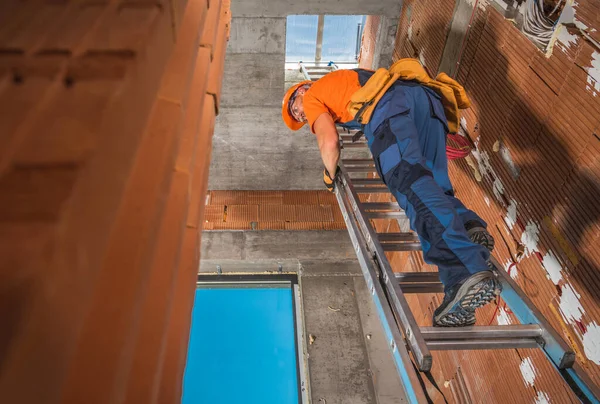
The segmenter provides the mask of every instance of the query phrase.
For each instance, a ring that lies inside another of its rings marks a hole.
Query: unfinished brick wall
[[[338,205],[335,195],[327,191],[210,191],[207,197],[206,215],[203,226],[204,230],[336,230],[345,229],[345,223]]]
[[[360,68],[372,69],[373,60],[376,48],[377,35],[381,24],[381,17],[370,15],[366,17],[365,25],[362,36],[360,53],[358,62]]]
[[[600,246],[600,213],[598,201],[600,194],[600,109],[598,64],[600,51],[576,34],[561,30],[551,56],[546,57],[515,26],[482,0],[474,11],[473,21],[457,76],[465,86],[474,106],[463,114],[468,134],[477,147],[473,154],[481,179],[477,181],[475,173],[463,159],[450,164],[450,172],[457,196],[486,220],[496,240],[496,256],[560,334],[568,341],[576,352],[578,361],[596,383],[600,385]],[[474,402],[529,402],[546,399],[550,402],[577,402],[575,397],[539,350],[520,350],[435,353],[433,374],[441,385],[447,380],[445,394],[455,402],[465,402],[467,396]],[[597,13],[600,3],[596,0],[584,0],[575,5],[575,17],[585,25],[594,39],[599,40]],[[517,323],[517,319],[501,305],[491,305],[478,316],[478,325]],[[430,324],[432,312],[441,300],[439,296],[409,297],[421,324]],[[406,44],[408,25],[407,6],[415,2],[406,2],[402,13],[396,57],[413,57],[414,49]],[[390,258],[399,267],[409,262],[416,271],[436,270],[423,263],[420,254],[396,254]],[[412,22],[429,20],[438,10],[412,6]],[[419,46],[427,57],[428,53],[441,56],[440,46],[424,43]],[[535,377],[531,383],[525,382],[524,373],[530,367]],[[439,401],[441,396],[429,385],[429,392]]]
[[[48,403],[179,402],[196,277],[213,127],[218,107],[225,49],[229,31],[229,1],[214,0],[111,1],[5,2],[0,7],[0,153],[0,355],[2,359],[0,394],[3,402]]]
[[[395,42],[394,55],[394,61],[399,58],[410,57],[419,59],[430,73],[435,76],[441,60],[452,18],[455,5],[455,0],[438,1],[434,0],[405,0],[399,23]]]

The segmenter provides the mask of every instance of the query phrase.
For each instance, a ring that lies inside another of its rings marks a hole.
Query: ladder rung
[[[348,133],[344,130],[341,132],[338,131],[340,139],[345,142],[352,142],[352,139],[354,135],[356,132],[356,130],[351,129],[350,132],[350,134],[345,134]],[[365,143],[364,139],[361,139],[361,143]],[[347,160],[343,159],[342,160],[343,163]],[[369,160],[372,162],[374,161],[371,159],[367,159]]]
[[[393,242],[414,241],[419,241],[418,236],[414,233],[405,232],[407,233],[378,233],[377,236],[380,242]]]
[[[374,161],[371,159],[343,159],[342,162],[345,166],[374,166]]]
[[[438,272],[401,272],[399,273],[395,273],[396,280],[402,283],[408,283],[413,282],[411,283],[426,282],[438,282],[440,281]]]
[[[487,326],[478,326],[459,328],[425,327],[421,327],[421,332],[424,338],[427,342],[427,346],[432,350],[456,350],[493,349],[526,348],[537,348],[543,331],[539,325],[535,324],[529,325]]]
[[[373,219],[382,219],[399,218],[404,217],[406,216],[404,211],[368,211],[366,212],[365,212],[368,218]]]
[[[543,334],[543,329],[537,324],[528,324],[524,325],[519,325],[482,326],[456,327],[420,327],[422,334],[426,341],[433,340],[469,340],[473,339],[492,340],[522,338],[540,338]]]
[[[368,193],[374,193],[372,194],[379,193],[389,193],[389,191],[387,187],[361,187],[355,186],[355,189],[356,193],[363,193],[361,194]]]
[[[369,145],[365,142],[354,142],[356,143],[348,142],[343,142],[343,148],[365,148]],[[352,172],[351,171],[347,169],[348,172]]]
[[[353,167],[347,167],[345,168],[347,172],[358,172],[367,173],[376,172],[376,170],[374,166],[369,167],[363,166],[355,166]]]
[[[444,285],[440,282],[422,282],[418,283],[399,283],[401,290],[405,293],[410,293],[414,294],[421,293],[425,294],[428,293],[444,293]]]
[[[353,178],[351,182],[355,185],[384,185],[380,178]]]
[[[398,204],[393,202],[365,202],[360,205],[366,210],[400,210],[400,208]],[[353,184],[355,182],[354,178],[353,180]]]
[[[431,350],[489,350],[494,349],[539,348],[539,345],[536,339],[530,338],[513,338],[511,339],[501,339],[496,341],[492,340],[479,339],[462,341],[442,340],[427,341],[427,347]]]
[[[419,243],[385,243],[381,244],[383,250],[386,251],[417,251],[422,249],[421,244]]]

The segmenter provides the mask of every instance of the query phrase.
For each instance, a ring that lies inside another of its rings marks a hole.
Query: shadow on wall
[[[483,180],[477,184],[504,213],[514,200],[528,204],[527,211],[521,206],[523,213],[540,226],[550,218],[556,219],[560,233],[569,235],[569,242],[575,247],[576,253],[563,263],[572,277],[596,299],[600,299],[600,269],[590,256],[584,256],[582,251],[598,238],[598,223],[600,219],[600,204],[596,201],[600,194],[599,178],[577,161],[579,157],[570,148],[565,140],[577,136],[579,126],[566,124],[573,129],[566,134],[549,121],[552,114],[561,113],[560,123],[576,118],[562,112],[564,104],[578,105],[571,100],[562,98],[561,85],[550,87],[530,65],[537,52],[542,66],[550,63],[535,46],[524,36],[515,41],[515,34],[499,14],[487,18],[481,32],[470,34],[469,42],[477,44],[470,57],[474,62],[463,57],[461,69],[468,69],[466,73],[459,70],[457,77],[465,87],[472,101],[471,114],[478,120],[469,135],[478,145],[480,153],[475,152]],[[427,25],[412,35],[426,35],[448,29],[445,26]],[[465,160],[458,160],[455,165],[463,174],[473,179],[474,173]],[[525,273],[519,272],[525,279],[527,292],[533,296],[537,295],[537,286]],[[524,231],[527,223],[517,220],[515,226]],[[544,251],[536,252],[540,261],[549,246],[544,244]],[[589,98],[577,100],[580,104],[593,101],[589,92]],[[599,141],[596,134],[588,133],[591,142]],[[567,60],[573,69],[579,69],[573,60]],[[437,66],[427,66],[431,73],[437,72]],[[527,91],[534,89],[539,94],[527,96]],[[413,48],[413,54],[404,56],[418,57],[418,50]],[[597,122],[591,126],[598,130]],[[511,155],[515,157],[516,165],[512,161]],[[405,54],[409,45],[402,50]],[[557,287],[559,296],[562,291]],[[564,83],[566,75],[561,78]]]

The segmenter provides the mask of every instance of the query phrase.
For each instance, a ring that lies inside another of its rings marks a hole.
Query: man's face
[[[303,97],[307,90],[308,89],[304,87],[302,87],[297,90],[297,94],[290,108],[294,119],[300,122],[306,123],[307,121],[304,111],[303,102]]]

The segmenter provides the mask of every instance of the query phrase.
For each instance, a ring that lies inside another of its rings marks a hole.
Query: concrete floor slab
[[[354,258],[349,260],[337,260],[333,261],[325,260],[303,260],[299,263],[301,267],[300,272],[301,276],[307,277],[310,276],[357,276],[362,277],[362,272],[357,259]]]
[[[314,342],[308,345],[311,396],[314,404],[367,404],[376,403],[373,385],[369,370],[369,364],[355,296],[353,277],[303,277],[301,283],[306,333],[315,337]]]
[[[377,398],[378,404],[400,404],[408,402],[402,383],[395,367],[388,343],[385,337],[384,331],[376,311],[375,305],[369,292],[366,283],[362,277],[354,279],[354,286],[363,332],[365,335],[367,352],[369,359],[371,372],[373,377],[374,388]]]

